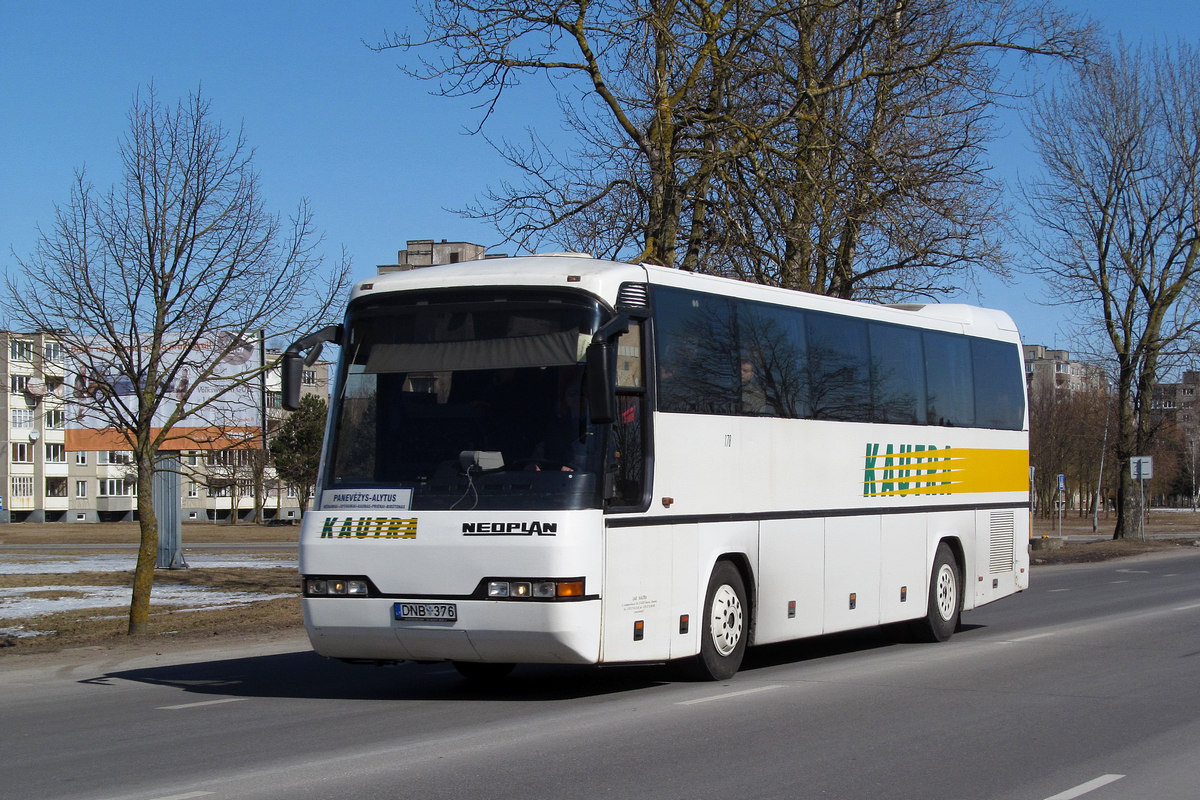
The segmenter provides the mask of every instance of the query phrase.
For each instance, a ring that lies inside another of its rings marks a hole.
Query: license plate
[[[414,602],[396,602],[394,606],[394,619],[401,620],[452,621],[457,621],[457,612],[456,605],[452,603]]]

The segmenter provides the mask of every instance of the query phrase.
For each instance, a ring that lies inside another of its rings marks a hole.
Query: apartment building
[[[428,240],[408,240],[406,249],[398,251],[396,264],[388,265],[377,265],[378,274],[408,270],[421,267],[470,261],[485,258],[486,247],[468,242],[450,242],[444,239],[439,242]]]
[[[0,458],[0,522],[87,522],[129,520],[136,518],[136,477],[131,455],[118,434],[83,428],[72,418],[72,405],[65,381],[69,373],[68,354],[52,333],[24,333],[0,331],[0,403],[3,413],[4,458]],[[300,504],[293,488],[283,485],[265,462],[263,443],[287,413],[282,409],[279,374],[271,370],[260,387],[260,424],[240,427],[234,435],[181,444],[183,519],[195,521],[253,517],[260,496],[264,519],[298,519]],[[303,391],[328,397],[330,364],[319,362],[304,370]]]
[[[1031,398],[1049,391],[1060,391],[1068,393],[1094,392],[1104,390],[1108,385],[1107,375],[1101,367],[1084,362],[1071,360],[1068,351],[1048,348],[1042,345],[1023,345],[1027,384]]]
[[[3,390],[0,397],[4,421],[4,457],[0,459],[0,523],[15,518],[43,519],[46,513],[57,519],[70,510],[70,465],[66,447],[67,412],[64,387],[67,352],[52,336],[44,333],[18,335],[0,331],[0,379]]]
[[[1151,414],[1157,420],[1171,421],[1181,429],[1188,441],[1200,442],[1200,416],[1197,412],[1196,402],[1200,394],[1200,372],[1192,371],[1184,371],[1181,382],[1156,384],[1153,388],[1151,398]]]

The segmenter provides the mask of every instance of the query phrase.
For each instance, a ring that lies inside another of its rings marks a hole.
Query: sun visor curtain
[[[475,370],[486,369],[508,369],[549,366],[564,366],[580,363],[588,337],[581,337],[577,329],[559,333],[533,336],[451,342],[393,344],[380,344],[373,347],[366,365],[366,373]]]

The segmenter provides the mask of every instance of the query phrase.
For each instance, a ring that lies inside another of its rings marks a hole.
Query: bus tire
[[[958,627],[963,601],[963,585],[961,569],[953,552],[947,543],[941,542],[936,551],[931,576],[926,616],[913,622],[914,637],[923,642],[943,642],[949,639]]]
[[[483,683],[493,682],[501,680],[509,675],[515,667],[515,663],[487,662],[473,662],[455,661],[451,663],[462,677],[472,682]]]
[[[700,652],[688,665],[684,673],[696,680],[725,680],[731,678],[739,669],[746,649],[749,630],[749,611],[743,579],[737,568],[730,561],[719,561],[714,567],[707,588],[702,618]]]

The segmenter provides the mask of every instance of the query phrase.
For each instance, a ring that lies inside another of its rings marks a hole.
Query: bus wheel
[[[914,634],[919,640],[929,642],[942,642],[948,640],[958,626],[962,605],[962,583],[959,565],[950,547],[944,542],[937,547],[931,578],[926,616],[913,622]]]
[[[702,625],[700,651],[687,671],[688,676],[701,680],[724,680],[733,676],[739,669],[746,647],[749,627],[748,608],[745,589],[740,572],[729,561],[720,561],[715,565],[707,588]]]
[[[498,681],[504,678],[512,672],[515,667],[514,663],[474,662],[453,661],[452,664],[462,677],[470,681],[482,683]]]

